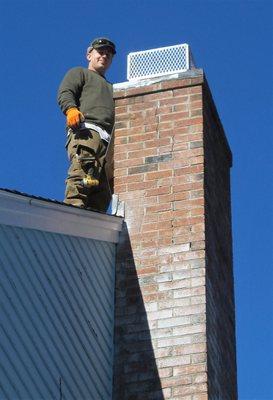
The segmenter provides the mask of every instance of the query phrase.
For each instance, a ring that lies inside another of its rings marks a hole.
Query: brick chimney
[[[237,399],[234,300],[233,286],[230,196],[230,171],[232,156],[207,83],[201,69],[190,69],[176,74],[119,84],[115,85],[116,123],[114,147],[114,191],[125,204],[125,222],[117,254],[114,400],[170,399],[174,400]]]

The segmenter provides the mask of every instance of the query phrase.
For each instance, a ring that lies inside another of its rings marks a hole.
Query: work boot
[[[85,208],[85,205],[83,201],[79,199],[64,199],[64,201],[63,202],[68,205],[70,205],[81,208]]]

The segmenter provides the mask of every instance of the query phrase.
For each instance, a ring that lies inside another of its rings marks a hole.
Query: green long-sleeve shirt
[[[63,113],[66,113],[67,110],[72,107],[77,107],[84,115],[86,122],[90,122],[98,125],[104,129],[105,129],[110,135],[114,124],[114,106],[112,85],[103,77],[97,73],[86,68],[80,67],[75,67],[67,72],[60,85],[58,92],[58,102]]]

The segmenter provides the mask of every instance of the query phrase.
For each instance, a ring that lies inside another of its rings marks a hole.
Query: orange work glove
[[[77,126],[81,123],[80,122],[84,121],[84,115],[76,108],[71,108],[66,111],[67,121],[67,125],[72,128]]]

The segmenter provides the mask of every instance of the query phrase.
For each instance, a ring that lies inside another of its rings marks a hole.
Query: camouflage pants
[[[101,139],[99,134],[96,131],[88,129],[75,130],[69,129],[68,134],[68,139],[66,144],[66,148],[68,153],[68,157],[70,161],[70,166],[68,171],[68,175],[66,180],[65,203],[81,207],[92,207],[96,208],[96,205],[90,203],[90,198],[94,196],[97,191],[96,197],[99,197],[100,187],[104,185],[105,175],[102,171],[104,164],[107,147],[107,142]],[[99,188],[87,188],[82,185],[83,178],[87,175],[90,170],[92,166],[92,175],[101,182],[100,183]],[[92,157],[95,161],[86,160],[81,161],[81,157]]]

